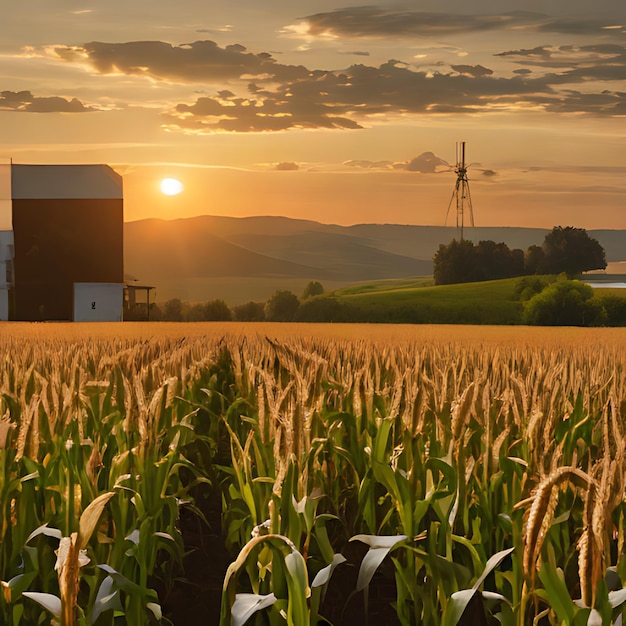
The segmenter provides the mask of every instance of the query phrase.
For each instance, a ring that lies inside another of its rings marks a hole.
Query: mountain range
[[[362,224],[344,226],[273,216],[239,218],[218,216],[200,216],[175,220],[148,219],[124,223],[125,270],[128,279],[156,287],[156,300],[161,301],[176,297],[192,302],[222,298],[232,305],[254,300],[263,301],[277,289],[290,289],[299,295],[310,280],[319,280],[328,290],[363,281],[430,275],[432,271],[432,258],[439,245],[459,236],[457,228],[449,227],[385,224]],[[506,243],[509,247],[525,249],[534,244],[541,244],[548,230],[544,229],[507,227],[475,227],[465,229],[465,238],[476,242],[487,239]],[[589,234],[602,244],[609,262],[626,261],[626,230],[588,230]]]

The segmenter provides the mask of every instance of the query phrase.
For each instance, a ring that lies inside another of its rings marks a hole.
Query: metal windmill
[[[467,175],[467,167],[465,163],[465,142],[457,142],[456,147],[456,161],[455,172],[457,176],[456,184],[449,203],[446,215],[446,225],[449,212],[454,201],[456,204],[456,225],[460,232],[460,238],[463,242],[465,219],[465,214],[469,213],[469,225],[474,227],[474,219],[468,178]]]

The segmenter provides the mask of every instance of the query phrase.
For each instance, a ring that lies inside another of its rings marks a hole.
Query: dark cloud
[[[294,128],[360,128],[371,116],[423,114],[458,114],[488,111],[494,107],[519,109],[521,103],[526,103],[529,108],[542,108],[549,111],[593,113],[599,115],[619,115],[623,108],[623,96],[618,92],[585,95],[574,91],[554,89],[561,84],[584,79],[573,76],[550,74],[537,78],[519,76],[505,78],[488,75],[476,76],[454,73],[432,73],[410,69],[395,61],[390,61],[377,68],[358,64],[337,72],[310,72],[306,77],[265,87],[255,83],[255,89],[245,97],[230,96],[204,97],[191,104],[179,104],[166,118],[167,127],[193,131],[250,131],[283,130]]]
[[[496,175],[496,173],[494,170],[488,169],[483,169],[485,170],[481,170],[483,176],[486,177],[492,177]]]
[[[153,79],[185,83],[189,82],[226,81],[244,77],[269,76],[283,80],[293,79],[308,74],[308,70],[302,66],[291,66],[278,64],[270,53],[249,53],[244,46],[237,44],[229,45],[222,48],[212,41],[207,40],[176,46],[160,41],[142,41],[122,43],[91,42],[79,47],[55,47],[54,52],[58,58],[66,61],[81,62],[87,61],[98,73],[105,74],[119,73],[149,77]]]
[[[176,104],[164,117],[164,128],[200,133],[217,131],[236,132],[278,131],[297,128],[358,129],[380,117],[437,114],[460,114],[525,107],[560,112],[590,113],[596,115],[622,115],[625,96],[619,91],[603,91],[597,94],[589,83],[594,80],[619,81],[625,77],[626,47],[616,44],[585,46],[539,47],[531,49],[502,52],[500,56],[515,63],[544,68],[529,75],[526,67],[510,77],[497,76],[492,69],[479,65],[459,65],[419,68],[399,60],[390,60],[377,67],[358,63],[341,70],[322,70],[279,63],[270,53],[251,53],[239,44],[222,47],[211,41],[175,46],[163,42],[91,43],[78,48],[54,48],[58,57],[70,62],[90,63],[96,72],[146,76],[152,79],[192,84],[195,92],[202,83],[203,95],[195,100]],[[80,110],[81,102],[73,101],[65,103],[66,109]],[[583,83],[586,89],[571,90],[573,86]],[[60,107],[63,103],[51,101],[47,105]],[[43,101],[36,106],[46,107]]]
[[[49,113],[63,112],[72,113],[90,112],[96,109],[85,105],[79,100],[75,98],[69,100],[65,98],[57,96],[47,97],[36,97],[29,91],[22,91],[18,92],[8,91],[2,91],[0,94],[0,110],[8,110],[20,112]]]
[[[472,66],[468,65],[451,65],[451,68],[458,73],[474,77],[479,77],[492,75],[494,73],[493,70],[486,68],[481,65]]]
[[[575,34],[598,34],[619,36],[619,30],[605,30],[611,25],[599,19],[586,19],[580,18],[558,19],[541,13],[521,11],[488,15],[457,14],[391,9],[378,6],[355,6],[303,17],[301,21],[306,27],[305,34],[309,36],[321,36],[328,35],[358,38],[433,36],[453,35],[462,33],[514,29],[523,29],[527,31]]]
[[[339,51],[339,54],[345,55],[358,56],[362,56],[367,57],[371,54],[367,51],[361,51],[355,50],[357,51]]]
[[[595,80],[612,81],[621,81],[626,80],[626,46],[617,44],[597,44],[580,46],[566,45],[557,47],[547,46],[501,52],[495,56],[505,57],[526,66],[538,67],[559,72],[551,75],[552,84],[561,84],[567,82],[575,82]],[[529,69],[518,70],[518,72],[528,73]]]
[[[299,166],[297,163],[291,162],[281,162],[277,164],[276,165],[274,169],[280,171],[294,171],[299,170]]]
[[[410,161],[402,164],[396,164],[396,169],[403,169],[410,172],[429,173],[436,173],[442,171],[448,171],[450,167],[449,163],[437,156],[432,152],[424,152]]]

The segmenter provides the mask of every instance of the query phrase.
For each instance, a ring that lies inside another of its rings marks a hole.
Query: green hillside
[[[359,285],[335,291],[327,296],[347,307],[359,321],[413,323],[432,323],[519,324],[522,304],[514,298],[515,285],[520,278],[514,278],[492,281],[439,286],[432,286],[432,280],[418,278],[410,280],[380,281]]]

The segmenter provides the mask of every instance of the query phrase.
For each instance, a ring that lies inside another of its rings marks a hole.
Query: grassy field
[[[423,278],[401,279],[362,283],[330,292],[327,296],[347,308],[344,315],[348,320],[374,322],[468,324],[521,324],[524,304],[516,293],[516,288],[522,277],[490,281],[434,286],[431,279]],[[598,287],[593,290],[600,297],[611,296],[626,300],[626,289]],[[616,325],[624,323],[617,320]]]
[[[494,324],[519,324],[522,304],[514,299],[515,286],[519,278],[501,280],[440,286],[434,286],[426,279],[394,281],[383,281],[356,286],[336,291],[331,294],[340,302],[357,308],[364,317],[372,321],[415,323],[438,322],[443,323]]]
[[[618,624],[626,603],[626,506],[623,493],[626,470],[626,330],[613,328],[591,329],[475,326],[296,324],[20,324],[0,323],[0,568],[0,623],[10,626],[50,623],[89,625],[195,624],[315,626],[324,618],[336,626],[369,622],[370,626],[480,624]],[[189,527],[211,544],[211,552],[201,552],[205,576],[220,579],[221,604],[201,606],[195,621],[179,613],[182,605],[203,601],[210,593],[183,567],[190,552]],[[219,553],[231,560],[229,569],[219,570]]]

